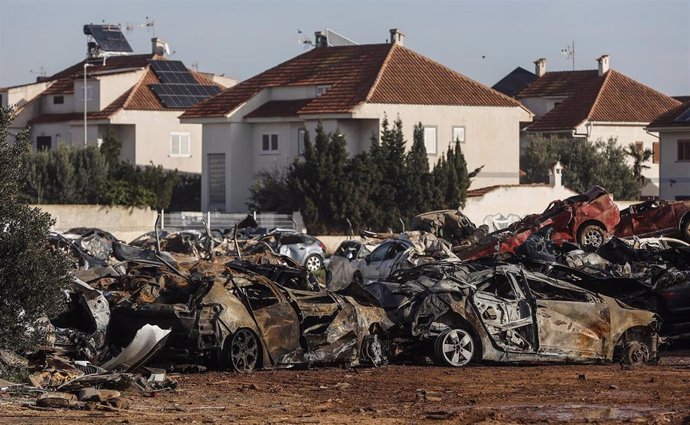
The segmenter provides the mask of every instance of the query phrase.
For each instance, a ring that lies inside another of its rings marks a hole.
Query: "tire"
[[[255,370],[259,367],[260,363],[259,359],[261,351],[261,346],[256,335],[250,330],[245,328],[241,328],[231,337],[225,348],[226,353],[225,356],[228,366],[234,371],[240,373],[249,373]]]
[[[684,220],[681,225],[681,235],[683,239],[684,240],[689,243],[690,243],[690,216],[689,216],[684,219]]]
[[[459,367],[465,366],[473,360],[478,351],[478,346],[474,338],[470,332],[462,328],[456,328],[445,331],[436,338],[434,346],[434,353],[437,363],[444,366]]]
[[[598,248],[603,244],[605,236],[605,230],[600,226],[596,224],[590,224],[581,229],[578,236],[578,242],[582,248],[589,247],[594,248]]]
[[[305,259],[304,264],[308,271],[314,273],[319,270],[323,267],[323,261],[321,257],[317,254],[311,254]]]

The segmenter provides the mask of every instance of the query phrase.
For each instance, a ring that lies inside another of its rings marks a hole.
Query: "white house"
[[[535,116],[534,121],[523,129],[521,140],[522,147],[526,144],[528,136],[532,134],[554,134],[581,138],[593,141],[615,138],[620,145],[625,147],[632,143],[639,149],[650,149],[653,153],[653,159],[649,169],[642,171],[647,183],[642,191],[642,197],[657,197],[659,193],[659,147],[657,134],[646,131],[649,123],[661,114],[681,103],[610,68],[608,54],[597,59],[598,68],[593,70],[546,72],[546,59],[535,60],[535,80],[518,90],[516,96]]]
[[[383,117],[402,120],[405,138],[411,145],[414,124],[421,122],[425,127],[425,141],[431,165],[445,153],[452,140],[460,139],[469,167],[485,166],[473,183],[473,187],[519,183],[519,122],[531,120],[531,114],[517,101],[468,78],[403,46],[403,34],[391,29],[391,44],[330,46],[317,35],[316,48],[257,75],[186,111],[180,118],[183,123],[201,123],[203,128],[202,209],[236,211],[245,210],[249,189],[258,171],[284,167],[300,154],[304,132],[312,133],[320,120],[327,131],[340,130],[345,136],[349,153],[355,154],[368,149],[372,135],[378,137]]]
[[[690,199],[690,101],[666,112],[650,123],[648,129],[659,133],[660,141],[660,198],[668,200],[683,200]]]
[[[16,117],[11,130],[14,134],[29,125],[31,129],[31,138],[36,149],[54,149],[61,145],[73,146],[100,145],[105,133],[111,128],[122,144],[121,158],[137,165],[153,164],[190,173],[201,173],[201,125],[178,122],[179,114],[193,104],[235,83],[235,80],[189,70],[181,62],[169,60],[165,55],[165,44],[159,39],[153,38],[151,54],[128,54],[123,52],[110,56],[94,48],[88,58],[49,77],[40,77],[38,82],[0,90],[2,105],[14,105]],[[182,93],[177,91],[188,89],[196,91]]]

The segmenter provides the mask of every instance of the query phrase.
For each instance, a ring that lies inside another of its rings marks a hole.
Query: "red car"
[[[606,234],[612,234],[620,219],[620,212],[611,195],[598,185],[584,193],[562,200],[552,201],[543,213],[528,215],[520,221],[513,224],[507,229],[490,234],[474,245],[467,247],[454,247],[453,251],[462,259],[469,260],[492,254],[508,252],[512,253],[534,232],[544,229],[551,229],[551,239],[558,244],[568,241],[575,241],[583,247],[591,247],[595,248],[603,244]]]
[[[687,242],[690,242],[690,200],[684,201],[668,201],[654,200],[632,205],[621,211],[620,223],[615,227],[614,234],[620,238],[635,236],[645,237],[662,236],[679,236]]]

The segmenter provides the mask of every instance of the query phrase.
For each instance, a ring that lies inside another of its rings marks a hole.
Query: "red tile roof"
[[[102,66],[102,61],[94,62],[96,64],[88,68],[88,75],[104,72],[113,73],[119,71],[125,72],[139,69],[146,69],[138,82],[101,111],[89,112],[87,118],[91,120],[104,119],[108,118],[120,109],[131,110],[153,110],[160,111],[181,109],[165,107],[150,89],[149,85],[162,83],[149,65],[149,60],[166,60],[161,55],[133,55],[110,57],[106,60],[106,65]],[[55,80],[41,95],[56,94],[66,94],[74,92],[73,85],[74,80],[83,77],[83,61],[47,78]],[[53,122],[63,122],[83,119],[83,113],[64,113],[60,114],[43,114],[30,120],[30,124]],[[190,71],[199,84],[208,85],[218,85],[222,89],[225,88],[215,83],[202,74],[194,71]]]
[[[300,99],[298,100],[274,101],[270,101],[262,105],[244,116],[244,118],[283,117],[293,117],[298,115],[298,113],[305,105],[314,100],[315,99]]]
[[[587,120],[602,122],[625,122],[648,123],[665,111],[678,105],[678,101],[646,86],[614,70],[610,70],[600,77],[595,69],[588,71],[574,71],[547,73],[518,94],[519,98],[554,96],[569,96],[550,111],[526,128],[527,132],[544,132],[564,130],[572,130]]]
[[[690,110],[690,101],[689,101],[667,111],[659,116],[650,123],[648,127],[650,129],[658,128],[679,127],[690,127],[690,121],[686,121],[678,122],[675,121],[680,115]]]
[[[406,48],[393,44],[365,45],[317,48],[289,60],[251,78],[187,110],[181,118],[224,117],[263,89],[273,87],[329,85],[329,89],[321,96],[311,99],[297,113],[302,114],[347,113],[363,102],[394,104],[402,103],[409,104],[470,105],[515,107],[521,105],[512,99],[492,90]]]

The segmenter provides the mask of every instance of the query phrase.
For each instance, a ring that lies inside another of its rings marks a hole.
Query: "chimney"
[[[602,77],[605,73],[609,71],[609,55],[602,55],[601,57],[597,58],[598,66],[598,75]]]
[[[167,43],[163,40],[159,38],[155,37],[151,39],[152,50],[151,53],[163,56],[164,55],[169,55],[170,53],[169,47]]]
[[[546,72],[546,60],[545,58],[541,58],[534,61],[535,67],[535,73],[537,77],[539,77],[543,76]]]
[[[390,44],[395,44],[401,46],[405,45],[404,44],[404,34],[401,32],[396,28],[392,29],[390,29]]]
[[[321,31],[317,31],[316,33],[315,31],[315,47],[318,48],[328,47],[328,40],[326,35],[325,32]]]
[[[549,183],[552,187],[556,188],[560,188],[562,185],[562,175],[563,167],[558,160],[549,171]]]

